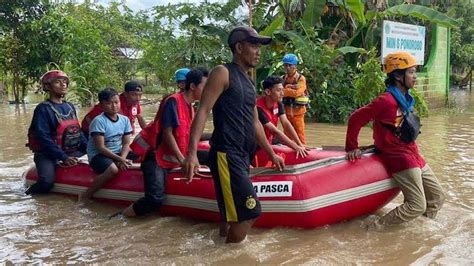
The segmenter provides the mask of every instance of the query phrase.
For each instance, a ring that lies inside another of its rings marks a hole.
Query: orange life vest
[[[265,100],[265,96],[262,96],[257,99],[256,103],[257,107],[261,109],[264,113],[267,118],[273,125],[277,126],[278,124],[279,117],[278,116],[279,111],[278,107],[278,103],[276,101],[270,109],[266,106]],[[264,126],[264,129],[266,137],[269,143],[271,144],[273,139],[273,135],[271,131]]]

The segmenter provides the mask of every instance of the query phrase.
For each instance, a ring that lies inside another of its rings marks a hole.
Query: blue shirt
[[[162,139],[162,133],[164,129],[170,127],[174,129],[178,127],[180,124],[178,117],[177,108],[177,101],[173,98],[171,98],[166,101],[164,106],[163,107],[163,112],[161,117],[160,124],[161,129],[158,138],[157,145],[161,143]]]
[[[124,135],[132,134],[132,128],[129,120],[126,116],[119,114],[117,119],[115,122],[104,113],[102,114],[94,118],[91,123],[89,129],[89,134],[90,134],[87,147],[87,152],[89,160],[90,160],[99,153],[95,145],[94,141],[93,136],[97,134],[104,136],[104,141],[105,147],[115,154],[120,154],[122,147],[122,139]]]
[[[76,111],[73,105],[65,101],[61,103],[56,103],[48,100],[37,105],[34,112],[30,128],[40,145],[41,153],[54,160],[65,160],[69,157],[55,141],[57,128],[59,124],[58,118],[52,109],[51,106],[61,114],[61,119],[77,119]],[[81,148],[84,152],[86,145],[86,140],[84,134],[81,137]]]

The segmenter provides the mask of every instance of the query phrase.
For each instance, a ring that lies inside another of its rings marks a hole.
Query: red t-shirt
[[[421,155],[415,142],[406,143],[401,140],[389,129],[382,124],[394,125],[398,125],[402,117],[397,101],[390,93],[386,92],[378,97],[369,104],[356,110],[350,117],[347,130],[346,139],[346,152],[358,148],[358,135],[361,128],[371,121],[373,121],[373,137],[375,146],[381,151],[380,156],[389,172],[394,173],[413,168],[420,168],[424,167],[426,163]]]

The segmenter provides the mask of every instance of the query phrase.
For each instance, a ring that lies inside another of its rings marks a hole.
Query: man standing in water
[[[387,75],[386,84],[387,88],[385,92],[369,104],[355,111],[349,119],[346,138],[346,145],[347,157],[351,162],[361,157],[361,152],[357,140],[360,129],[370,121],[373,121],[373,136],[375,145],[380,152],[380,157],[388,170],[398,184],[404,196],[404,203],[382,217],[370,217],[364,225],[368,228],[373,228],[380,230],[385,226],[403,223],[411,220],[421,215],[434,218],[444,202],[444,193],[434,173],[419,153],[415,140],[419,132],[419,120],[413,112],[414,99],[409,93],[410,89],[414,87],[416,79],[416,60],[409,52],[398,52],[387,55],[384,59],[384,71]]]
[[[249,230],[261,212],[261,207],[249,177],[250,162],[256,147],[255,138],[258,143],[269,155],[276,168],[280,170],[284,168],[283,159],[275,154],[266,140],[263,128],[258,119],[258,113],[256,107],[256,94],[255,87],[248,74],[249,70],[257,65],[260,54],[260,46],[271,43],[271,38],[261,36],[251,27],[241,26],[233,29],[229,34],[228,43],[233,55],[232,63],[217,66],[211,72],[202,94],[200,105],[195,118],[192,124],[187,155],[184,163],[185,175],[191,181],[194,173],[198,169],[197,146],[203,131],[208,114],[212,108],[213,114],[214,130],[210,141],[211,147],[209,157],[211,170],[214,180],[217,199],[222,221],[220,235],[226,236],[226,243],[237,243],[244,240]]]
[[[306,145],[305,138],[305,123],[304,119],[306,111],[306,107],[309,103],[308,94],[305,77],[297,71],[298,58],[295,54],[289,53],[284,56],[282,60],[285,71],[285,75],[283,76],[284,84],[284,97],[282,101],[285,107],[285,111],[288,119],[298,135],[300,142]],[[291,136],[291,132],[285,128],[284,132],[287,136]]]

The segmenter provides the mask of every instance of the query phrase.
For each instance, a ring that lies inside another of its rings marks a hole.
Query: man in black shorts
[[[197,155],[197,145],[203,131],[208,114],[212,107],[214,130],[210,141],[211,147],[209,157],[211,171],[214,179],[217,199],[222,221],[220,234],[227,237],[226,243],[237,243],[244,240],[250,228],[261,212],[261,208],[249,176],[250,163],[256,148],[256,141],[269,155],[276,168],[280,170],[284,168],[283,159],[274,153],[266,139],[262,126],[259,121],[256,106],[256,93],[254,84],[248,74],[249,70],[257,65],[260,55],[260,46],[271,43],[271,38],[260,36],[253,28],[243,26],[234,28],[229,35],[228,43],[233,55],[232,63],[217,66],[211,72],[203,92],[199,108],[192,124],[187,155],[184,163],[185,175],[191,181],[199,166]]]

